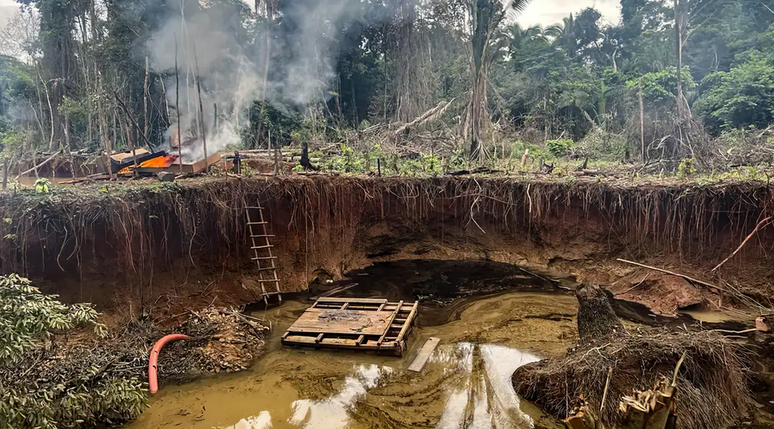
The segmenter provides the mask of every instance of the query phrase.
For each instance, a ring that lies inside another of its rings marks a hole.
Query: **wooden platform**
[[[406,339],[411,330],[416,319],[418,303],[390,302],[384,299],[330,298],[319,298],[288,330],[282,337],[282,343],[288,345],[327,348],[333,348],[387,352],[401,356],[406,348]]]

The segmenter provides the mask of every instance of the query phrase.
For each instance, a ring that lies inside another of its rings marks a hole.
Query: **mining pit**
[[[269,328],[250,364],[235,364],[238,374],[198,375],[192,383],[176,384],[164,378],[165,354],[160,357],[161,392],[150,399],[150,408],[126,427],[343,428],[437,427],[442,428],[552,428],[565,426],[540,399],[529,401],[516,393],[513,372],[543,359],[561,357],[578,345],[578,301],[573,294],[579,283],[601,285],[627,332],[635,336],[709,330],[733,333],[750,329],[774,296],[774,231],[755,227],[772,212],[769,187],[742,183],[706,186],[664,182],[633,185],[593,180],[565,182],[449,177],[430,179],[317,176],[253,179],[211,178],[148,186],[78,186],[43,197],[29,194],[3,194],[0,269],[29,277],[43,292],[59,294],[64,302],[92,302],[110,326],[119,327],[133,320],[172,326],[209,307],[247,306],[244,316]],[[378,354],[281,346],[281,334],[314,302],[309,298],[339,288],[337,296],[419,301],[418,320],[402,358]],[[250,247],[245,209],[258,203],[264,209],[282,290],[282,301],[267,307]],[[765,355],[770,340],[755,334],[737,335],[748,350],[753,412],[735,422],[765,428],[771,411],[770,364]],[[405,371],[425,341],[432,337],[442,340],[422,373]],[[166,360],[185,352],[185,345],[173,345]],[[633,381],[626,385],[642,390],[654,387]]]

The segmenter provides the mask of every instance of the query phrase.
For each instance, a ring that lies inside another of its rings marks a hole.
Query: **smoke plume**
[[[301,1],[282,11],[272,28],[271,43],[267,44],[265,19],[253,13],[246,3],[230,4],[223,2],[211,4],[189,0],[166,0],[170,16],[149,39],[147,46],[153,69],[168,76],[166,83],[168,104],[179,111],[183,141],[198,135],[199,103],[196,84],[197,68],[201,84],[201,94],[208,155],[240,142],[240,130],[250,124],[246,113],[254,100],[266,100],[279,106],[286,105],[302,108],[310,103],[325,102],[330,97],[328,87],[335,75],[334,70],[338,29],[354,17],[347,6],[354,3],[350,0]],[[183,154],[186,161],[204,159],[202,144],[194,144]],[[176,101],[175,64],[176,39],[179,82],[179,101]],[[171,111],[172,124],[167,134],[168,143],[176,130],[176,113]],[[270,51],[272,73],[265,79],[266,53]]]

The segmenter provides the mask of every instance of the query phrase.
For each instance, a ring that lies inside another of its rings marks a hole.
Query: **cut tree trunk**
[[[579,302],[578,319],[578,331],[581,344],[591,343],[603,338],[626,333],[625,329],[615,313],[609,301],[607,292],[598,286],[586,284],[580,284],[576,290],[576,296]]]

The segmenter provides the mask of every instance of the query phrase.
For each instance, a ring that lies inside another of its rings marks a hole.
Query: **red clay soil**
[[[314,270],[323,269],[339,279],[345,272],[377,262],[404,259],[487,259],[576,275],[579,281],[601,283],[623,298],[641,302],[662,313],[672,314],[678,308],[699,303],[718,304],[718,292],[674,277],[617,262],[621,258],[672,270],[718,285],[731,284],[762,301],[774,296],[774,259],[774,226],[762,231],[740,253],[716,273],[709,273],[712,267],[730,255],[761,219],[771,212],[768,186],[755,184],[697,185],[646,185],[577,181],[563,183],[495,178],[383,178],[317,176],[250,179],[226,178],[188,181],[172,184],[115,185],[108,193],[90,184],[44,197],[24,194],[0,194],[0,214],[6,220],[0,227],[0,235],[13,238],[0,241],[0,271],[25,274],[46,291],[61,294],[66,301],[93,301],[101,310],[139,314],[151,312],[173,314],[187,308],[245,303],[256,299],[255,267],[249,258],[243,207],[259,200],[265,205],[285,291],[302,291],[314,279]],[[723,305],[733,303],[724,296]]]

